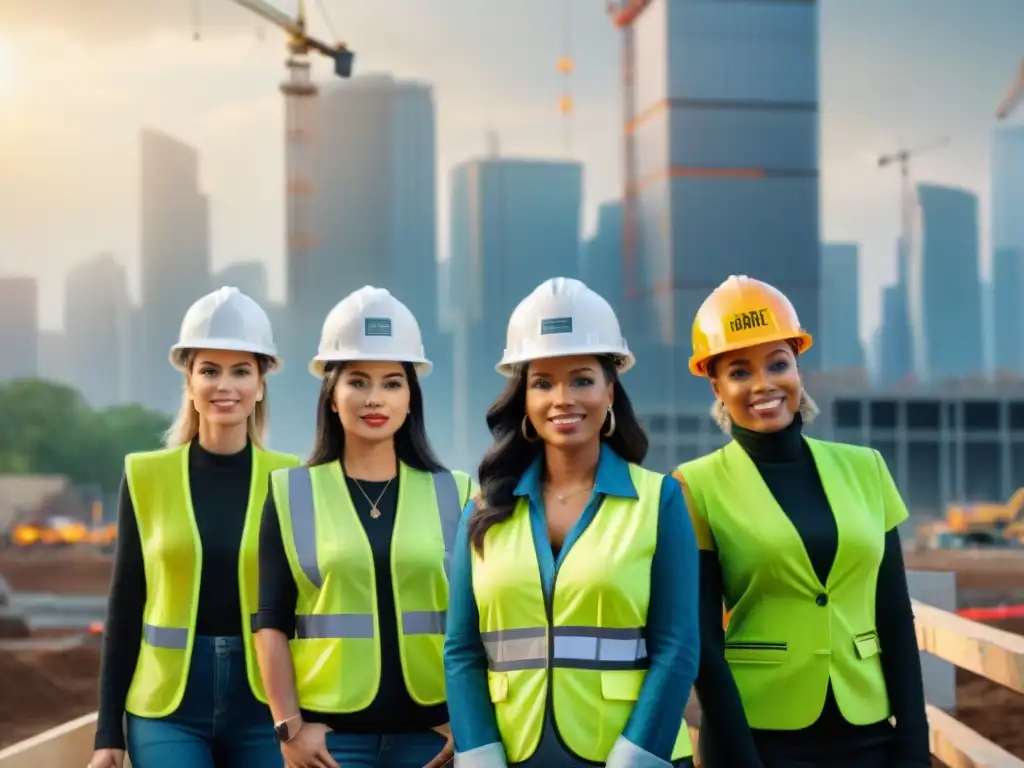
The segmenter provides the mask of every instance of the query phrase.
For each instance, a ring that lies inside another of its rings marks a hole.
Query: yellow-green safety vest
[[[125,458],[125,474],[139,531],[143,555],[147,592],[143,618],[143,635],[136,668],[126,701],[126,711],[138,716],[156,718],[172,714],[180,704],[187,683],[194,637],[202,569],[203,553],[192,502],[188,468],[190,443],[170,449],[130,454]],[[258,603],[258,542],[260,517],[272,471],[300,464],[297,456],[268,451],[252,446],[251,482],[238,562],[242,631],[248,679],[253,693],[261,702],[268,702],[259,673],[253,638],[253,619]]]
[[[381,664],[374,557],[371,546],[351,499],[339,462],[273,473],[271,482],[285,549],[298,590],[295,637],[290,644],[298,699],[301,709],[338,714],[360,711],[370,706],[380,688]],[[469,476],[460,472],[423,472],[399,463],[397,509],[391,543],[391,571],[403,677],[410,697],[423,707],[446,701],[443,665],[443,646],[448,598],[448,570],[462,509],[474,490]]]
[[[876,586],[886,532],[908,516],[882,457],[868,448],[806,438],[838,528],[838,549],[826,584],[820,583],[799,534],[776,501],[746,451],[735,442],[679,467],[700,525],[709,528],[722,569],[725,609],[731,613],[726,631],[725,654],[740,693],[749,725],[760,730],[797,730],[813,724],[821,714],[830,679],[841,712],[852,725],[871,724],[891,717],[890,705],[881,665],[875,613]]]
[[[597,515],[566,554],[558,570],[549,617],[533,537],[528,500],[521,496],[510,518],[491,527],[484,538],[484,558],[472,550],[472,584],[479,613],[481,638],[487,653],[489,692],[508,762],[524,762],[535,753],[541,741],[548,705],[563,745],[583,759],[603,764],[621,735],[638,700],[648,663],[644,633],[650,597],[650,571],[657,540],[661,489],[665,476],[630,464],[629,471],[639,499],[605,496]],[[692,755],[687,724],[683,721],[671,757],[675,761]]]

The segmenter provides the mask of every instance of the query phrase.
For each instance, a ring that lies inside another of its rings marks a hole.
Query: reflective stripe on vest
[[[581,759],[603,765],[636,705],[649,663],[644,633],[650,596],[650,569],[656,542],[663,476],[631,465],[629,471],[639,498],[605,496],[598,513],[561,560],[548,613],[534,541],[528,499],[520,497],[511,517],[491,527],[485,537],[483,558],[473,549],[473,590],[480,618],[481,638],[488,657],[488,686],[498,728],[510,764],[525,762],[535,754],[542,737],[549,698],[552,706],[551,716],[563,744]],[[692,755],[687,726],[682,722],[672,754],[673,761]]]
[[[774,498],[749,456],[735,441],[706,456],[679,466],[696,510],[709,524],[722,561],[726,609],[730,612],[726,633],[725,652],[751,728],[798,731],[817,720],[830,683],[842,714],[854,726],[882,722],[891,715],[875,624],[875,589],[885,541],[885,510],[876,458],[869,448],[806,439],[838,528],[838,548],[825,586],[819,582],[800,536]]]
[[[137,522],[146,573],[147,591],[139,656],[126,702],[126,710],[134,715],[156,718],[172,714],[179,706],[187,684],[201,576],[203,554],[191,500],[188,467],[190,443],[177,448],[129,455],[125,463],[125,475]],[[298,458],[253,447],[250,491],[239,551],[238,570],[242,627],[251,630],[258,600],[257,558],[259,522],[271,471],[299,465]],[[252,694],[265,703],[266,697],[259,674],[251,631],[242,631],[247,673]]]
[[[558,626],[551,629],[553,644],[550,666],[574,669],[642,669],[647,667],[647,650],[642,628],[591,628]],[[498,672],[546,668],[548,664],[548,640],[546,627],[537,627],[483,632],[480,637],[486,649],[489,669]]]
[[[379,685],[380,650],[378,644],[373,555],[337,464],[290,470],[285,478],[276,479],[275,496],[282,519],[282,532],[300,591],[296,619],[296,633],[292,648],[301,707],[335,714],[363,710],[373,698]],[[445,701],[442,655],[447,605],[447,575],[464,499],[468,499],[471,483],[464,473],[424,473],[401,465],[399,472],[399,501],[392,543],[392,571],[396,608],[400,611],[399,644],[405,682],[412,699],[425,706]],[[324,558],[340,541],[347,545],[346,557],[355,558],[362,570],[334,573]],[[436,573],[421,561],[423,557],[436,563]],[[320,530],[318,523],[332,525],[332,533]],[[347,586],[357,580],[365,582],[353,591]],[[279,486],[286,486],[286,501],[282,502]],[[332,511],[329,517],[318,513],[321,506]],[[319,665],[327,663],[332,667],[328,674]],[[326,673],[330,679],[314,679]],[[344,652],[334,647],[341,641]],[[427,543],[435,540],[436,551]]]

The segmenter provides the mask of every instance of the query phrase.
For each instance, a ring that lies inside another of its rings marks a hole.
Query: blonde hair
[[[716,399],[710,410],[712,418],[726,435],[731,435],[732,420],[726,407],[721,400]],[[814,401],[806,391],[802,389],[798,409],[804,424],[811,424],[819,414],[820,410]]]
[[[181,403],[175,419],[163,436],[165,448],[179,447],[191,442],[198,435],[200,420],[199,415],[188,392],[188,380],[197,352],[190,351],[186,360],[186,372],[184,376]],[[264,389],[262,400],[257,401],[247,420],[247,432],[250,442],[257,448],[263,448],[269,417],[266,378],[267,360],[260,355],[256,355],[260,379]]]

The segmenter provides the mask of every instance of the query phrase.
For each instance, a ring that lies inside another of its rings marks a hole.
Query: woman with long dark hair
[[[257,639],[260,666],[283,755],[289,768],[418,768],[443,765],[452,755],[442,658],[448,592],[447,571],[461,510],[473,491],[467,474],[447,471],[433,453],[425,431],[423,398],[418,378],[430,372],[417,323],[409,309],[385,290],[367,286],[347,296],[326,316],[319,351],[309,368],[323,382],[318,402],[315,446],[306,466],[272,475],[260,533],[260,598]]]
[[[693,324],[692,374],[707,378],[715,398],[712,414],[731,441],[722,448],[677,468],[700,547],[702,657],[696,687],[702,708],[700,760],[706,768],[896,768],[930,765],[928,729],[918,648],[897,526],[909,517],[882,455],[871,448],[810,439],[802,431],[818,411],[805,389],[797,359],[813,344],[790,300],[772,285],[744,276],[731,276],[704,301]],[[722,604],[731,614],[723,632]]]
[[[457,765],[475,768],[609,766],[690,766],[692,750],[683,714],[698,664],[697,548],[678,482],[640,467],[649,445],[618,376],[635,364],[609,303],[575,279],[555,278],[542,284],[516,308],[510,319],[505,354],[497,369],[511,380],[486,417],[495,441],[478,468],[481,492],[466,508],[454,552],[445,663]]]

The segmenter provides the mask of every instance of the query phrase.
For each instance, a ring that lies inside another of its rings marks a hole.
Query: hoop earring
[[[609,438],[615,433],[616,427],[616,420],[614,412],[610,405],[608,409],[609,424],[608,428],[602,433],[604,437]]]
[[[539,436],[530,437],[528,430],[528,425],[529,423],[527,414],[526,416],[525,414],[521,423],[521,433],[524,439],[529,442],[536,442],[539,438]]]

